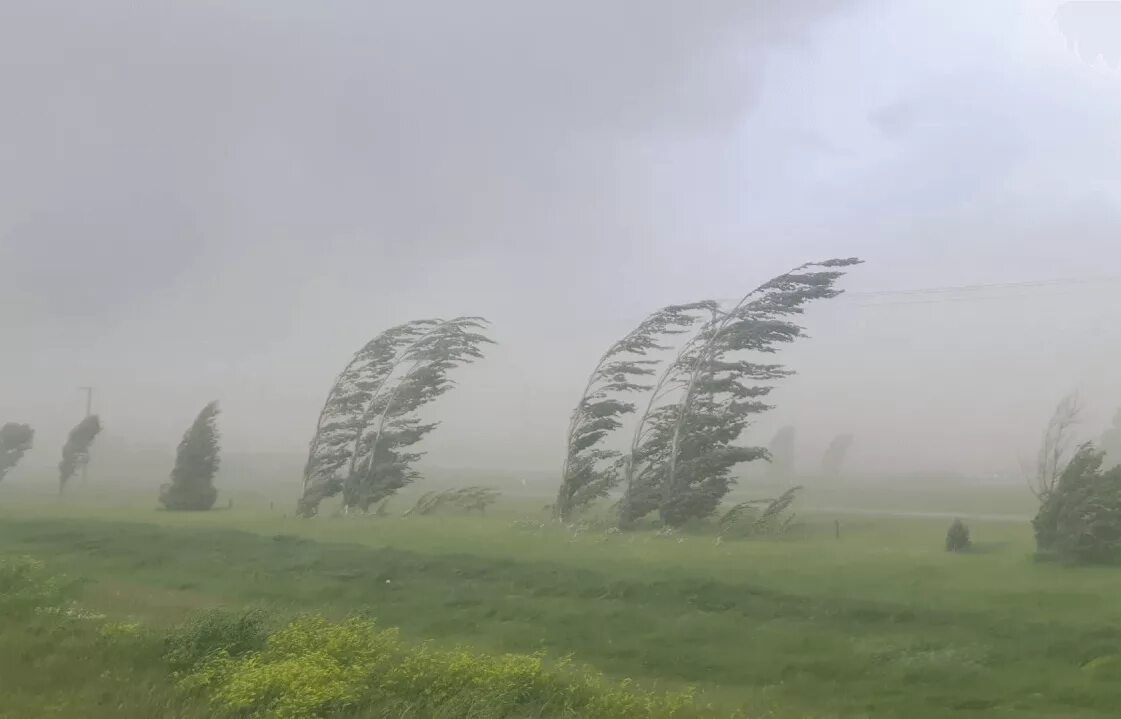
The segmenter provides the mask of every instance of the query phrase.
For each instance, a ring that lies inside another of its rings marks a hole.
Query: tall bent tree
[[[767,449],[734,444],[755,415],[771,408],[763,401],[772,388],[769,383],[792,373],[781,365],[752,362],[746,356],[775,353],[781,345],[803,337],[803,329],[790,319],[801,314],[809,301],[834,297],[841,292],[833,287],[845,268],[861,262],[853,258],[804,264],[774,278],[747,293],[732,309],[720,313],[703,326],[684,346],[659,379],[649,406],[637,425],[625,466],[626,493],[620,507],[620,524],[626,526],[657,509],[665,524],[673,526],[711,514],[733,485],[732,469],[739,463],[769,458]]]
[[[650,353],[668,350],[670,346],[662,343],[670,336],[687,332],[699,322],[704,312],[711,314],[717,306],[712,301],[688,304],[667,306],[648,316],[629,333],[609,347],[590,374],[579,401],[572,411],[566,437],[566,451],[554,513],[555,518],[566,522],[597,499],[607,495],[618,483],[621,477],[618,464],[619,452],[602,448],[602,442],[611,432],[622,426],[620,417],[635,411],[635,405],[619,397],[623,395],[649,391],[653,385],[642,384],[643,378],[655,375],[659,360],[649,358]]]
[[[365,510],[419,476],[410,466],[423,454],[408,450],[437,426],[433,423],[422,423],[415,412],[454,386],[447,371],[482,357],[481,346],[493,342],[480,332],[488,323],[479,317],[459,317],[449,320],[427,319],[401,324],[377,336],[357,352],[331,388],[318,422],[305,469],[304,492],[297,511],[302,516],[314,516],[322,499],[342,493],[345,506]]]
[[[204,511],[212,508],[217,498],[217,492],[213,482],[220,465],[220,436],[217,424],[217,417],[220,411],[217,401],[213,401],[204,406],[190,427],[186,430],[178,447],[175,463],[168,482],[160,487],[159,502],[165,509],[175,511]]]
[[[33,447],[34,431],[30,425],[9,422],[4,424],[0,431],[0,480],[4,479],[8,472],[17,465],[27,451]]]
[[[71,430],[62,451],[62,456],[59,466],[59,490],[61,494],[78,469],[88,464],[90,447],[102,428],[98,415],[94,414],[86,417]]]

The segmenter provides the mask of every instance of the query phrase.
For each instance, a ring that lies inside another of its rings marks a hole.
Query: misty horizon
[[[0,311],[5,332],[0,420],[31,423],[38,432],[26,468],[53,467],[67,431],[84,413],[83,385],[92,385],[108,439],[170,453],[202,404],[218,399],[225,445],[231,453],[304,454],[329,384],[357,348],[390,325],[419,317],[479,314],[491,320],[498,345],[455,376],[458,387],[430,408],[441,425],[426,442],[423,466],[559,471],[568,415],[598,354],[651,311],[669,303],[732,297],[802,261],[854,255],[867,261],[841,282],[848,295],[812,307],[803,319],[810,335],[776,356],[799,374],[778,383],[772,409],[744,434],[745,443],[765,445],[780,426],[794,425],[808,466],[838,433],[855,434],[854,469],[880,474],[1005,472],[1030,455],[1058,398],[1077,389],[1088,405],[1082,433],[1096,439],[1121,403],[1121,325],[1114,310],[1121,281],[1121,72],[1111,64],[1109,37],[1072,43],[1080,19],[1056,21],[1057,2],[961,4],[941,10],[919,3],[819,2],[778,5],[719,2],[681,14],[673,2],[652,3],[642,15],[582,2],[538,8],[497,0],[471,6],[264,3],[135,5],[107,0],[77,8],[51,2],[0,10],[0,77],[9,91],[0,152]]]

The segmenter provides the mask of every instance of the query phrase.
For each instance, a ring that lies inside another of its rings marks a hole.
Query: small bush
[[[165,658],[175,671],[185,671],[214,656],[239,657],[252,651],[258,650],[265,646],[267,635],[265,612],[258,610],[236,613],[225,610],[216,609],[201,613],[171,633],[166,639]]]
[[[222,649],[210,654],[180,681],[181,688],[209,695],[215,716],[288,719],[305,719],[336,715],[499,718],[538,716],[599,717],[606,719],[664,719],[701,715],[691,693],[655,694],[639,690],[627,682],[613,685],[594,672],[574,669],[566,661],[549,667],[540,655],[484,655],[464,650],[444,651],[425,646],[411,647],[401,642],[395,629],[380,629],[371,621],[356,618],[338,624],[317,616],[300,617],[271,636],[263,648],[236,657]]]
[[[945,547],[947,552],[962,552],[968,550],[971,546],[971,541],[970,532],[967,526],[959,519],[955,519],[950,526],[947,532],[945,540]]]

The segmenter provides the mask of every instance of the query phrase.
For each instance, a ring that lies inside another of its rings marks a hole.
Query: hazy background
[[[1121,399],[1121,33],[1107,21],[1048,2],[759,1],[382,2],[39,0],[0,3],[0,421],[29,421],[39,432],[26,468],[53,466],[66,432],[85,410],[79,385],[93,385],[106,428],[103,451],[169,452],[203,403],[218,398],[230,456],[262,456],[281,476],[298,463],[331,380],[358,345],[389,325],[425,315],[484,314],[500,343],[484,362],[458,374],[461,386],[432,408],[444,424],[427,443],[429,465],[541,474],[559,463],[568,413],[597,354],[651,310],[670,302],[730,297],[801,261],[857,254],[869,261],[844,283],[853,295],[816,308],[805,320],[815,336],[783,355],[800,373],[774,395],[779,405],[746,439],[765,444],[779,425],[794,424],[809,469],[834,433],[856,434],[855,467],[869,473],[1007,472],[1029,451],[1059,396],[1080,387],[1089,406],[1087,434],[1096,436]],[[1065,282],[919,293],[880,291],[1052,280]]]

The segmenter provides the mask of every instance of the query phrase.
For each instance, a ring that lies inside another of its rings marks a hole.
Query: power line
[[[850,298],[878,298],[935,296],[927,299],[906,300],[897,302],[865,302],[858,305],[864,307],[938,303],[945,302],[981,301],[995,299],[1018,299],[1032,296],[1033,292],[1026,292],[1022,290],[1048,289],[1066,286],[1121,283],[1121,276],[1102,276],[1098,277],[1074,278],[948,286],[867,291],[846,291],[837,299]],[[1009,289],[1022,291],[1015,294],[976,296],[980,293]],[[718,300],[722,303],[737,303],[739,298]],[[1074,294],[1069,292],[1044,293],[1050,295]],[[955,294],[958,296],[944,296],[948,294]]]
[[[1076,294],[1074,290],[1055,292],[1034,292],[1029,290],[1046,290],[1067,286],[1107,285],[1121,283],[1121,275],[1010,282],[886,290],[860,291],[844,291],[834,302],[851,298],[864,298],[919,297],[919,299],[904,299],[900,301],[859,302],[854,306],[863,308],[948,303],[973,302],[1006,299],[1022,299],[1044,296],[1058,296]],[[1014,294],[983,295],[982,292],[1007,289],[1022,290]],[[741,297],[716,299],[722,305],[736,305]],[[630,321],[638,322],[640,317],[636,314]],[[959,296],[943,296],[955,292]],[[935,295],[929,298],[920,298],[924,295]]]

